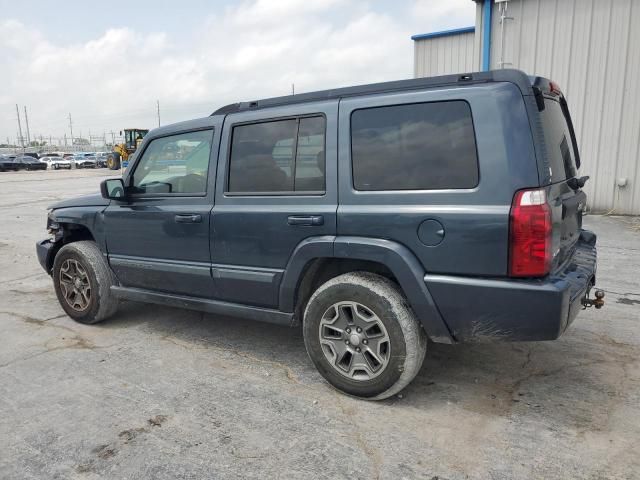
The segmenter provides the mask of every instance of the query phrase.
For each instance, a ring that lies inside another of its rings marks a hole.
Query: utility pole
[[[110,132],[112,139],[112,145],[115,145],[115,135],[114,131],[111,130]]]
[[[30,132],[29,127],[27,112],[27,108],[25,104],[24,109],[25,119],[27,134],[27,146],[30,146],[31,144]]]
[[[157,111],[158,123],[158,127],[160,127],[160,113],[159,100],[157,100]]]
[[[18,124],[19,142],[22,148],[23,146],[24,148],[24,144],[22,135],[22,131],[21,126],[19,108],[17,103],[16,106],[17,118]]]
[[[69,124],[71,135],[71,144],[73,147],[73,138],[72,121],[71,115],[70,112],[68,116],[69,120]]]

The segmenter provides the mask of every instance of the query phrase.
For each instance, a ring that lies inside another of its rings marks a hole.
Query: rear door
[[[279,287],[283,272],[295,248],[307,238],[315,236],[336,235],[337,190],[336,169],[337,100],[301,105],[295,105],[231,114],[226,117],[222,136],[216,190],[216,200],[211,219],[211,242],[212,270],[216,298],[234,302],[267,307],[277,307]]]
[[[549,170],[548,174],[549,184],[547,189],[548,201],[552,209],[554,266],[560,265],[565,259],[569,258],[579,237],[582,226],[582,215],[587,199],[586,195],[579,186],[576,178],[579,164],[579,156],[572,125],[565,99],[559,94],[550,95],[544,95],[544,103],[545,107],[540,113],[546,153],[549,165]]]

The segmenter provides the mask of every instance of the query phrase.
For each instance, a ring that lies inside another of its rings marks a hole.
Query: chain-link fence
[[[54,152],[63,153],[90,152],[107,152],[112,151],[114,144],[124,143],[124,137],[117,132],[109,132],[102,135],[93,135],[86,137],[74,137],[73,140],[67,136],[59,137],[39,135],[31,137],[31,141],[29,145],[27,139],[18,137],[11,139],[7,138],[5,142],[0,142],[0,154],[37,153],[41,155]]]

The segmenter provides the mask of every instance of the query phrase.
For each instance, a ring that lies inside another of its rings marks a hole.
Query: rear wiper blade
[[[590,177],[588,176],[583,176],[579,178],[573,177],[567,180],[567,185],[575,191],[581,189],[585,185],[587,181]]]

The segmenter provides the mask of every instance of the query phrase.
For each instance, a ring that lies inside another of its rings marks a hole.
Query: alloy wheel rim
[[[63,297],[68,306],[77,311],[81,312],[87,309],[91,300],[91,287],[88,275],[86,270],[81,263],[73,259],[66,259],[61,266],[59,274],[59,282]]]
[[[325,357],[334,370],[351,380],[362,381],[370,380],[380,375],[386,368],[391,357],[391,347],[389,335],[384,325],[380,319],[371,309],[360,303],[351,301],[336,302],[328,308],[322,316],[318,330],[320,344]]]

